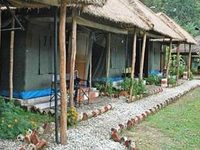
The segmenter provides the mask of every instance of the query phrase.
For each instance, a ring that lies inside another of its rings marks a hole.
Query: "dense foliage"
[[[198,0],[140,0],[143,2],[154,11],[156,12],[160,12],[161,11],[165,13],[175,20],[176,22],[186,29],[186,30],[194,35],[196,35],[200,32],[194,29],[197,28],[195,27],[200,28],[200,1]]]
[[[15,106],[13,102],[8,102],[6,103],[3,98],[0,98],[0,139],[12,139],[17,137],[17,135],[22,134],[23,134],[29,129],[34,129],[42,125],[43,123],[53,121],[53,118],[50,117],[46,115],[42,115],[29,112],[27,112],[21,108],[17,106]]]
[[[147,90],[143,82],[143,80],[131,80],[130,78],[126,78],[120,85],[122,90],[125,91],[129,92],[132,84],[132,88],[134,89],[132,89],[133,93],[134,96],[142,94],[147,94]]]
[[[156,75],[149,75],[147,79],[146,77],[146,80],[147,84],[151,85],[155,85],[159,86],[161,81],[161,78],[163,77]]]
[[[171,59],[170,70],[170,75],[172,76],[176,76],[177,72],[177,55],[172,55]],[[180,54],[179,59],[179,69],[178,67],[179,71],[179,77],[182,77],[184,72],[185,71],[186,71],[187,66],[186,68],[186,63]]]

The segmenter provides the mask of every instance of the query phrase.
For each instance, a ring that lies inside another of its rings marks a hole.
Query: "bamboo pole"
[[[67,143],[67,103],[66,98],[67,100],[66,89],[66,26],[65,28],[66,22],[66,4],[65,0],[63,0],[61,1],[60,12],[60,17],[59,34],[59,40],[60,58],[60,89],[61,99],[60,97],[61,105],[60,123],[60,141],[62,145],[68,144]]]
[[[13,16],[12,21],[12,28],[10,40],[10,58],[9,73],[9,99],[12,100],[13,98],[13,71],[14,55],[14,45],[15,31],[14,32],[15,24],[15,20]]]
[[[177,71],[176,69],[177,73],[177,78],[176,76],[178,82],[179,77],[179,72],[180,58],[180,44],[178,44],[177,47],[176,51],[177,53]]]
[[[72,13],[73,17],[72,18],[72,43],[71,56],[70,71],[70,92],[69,90],[70,96],[70,106],[74,106],[74,100],[73,102],[74,94],[74,78],[75,64],[76,60],[77,44],[77,23],[75,18],[76,12],[76,8],[73,8]]]
[[[131,78],[133,82],[135,72],[135,68],[136,56],[136,48],[137,38],[137,34],[135,30],[134,35],[133,42],[132,57],[132,63],[131,74]],[[130,101],[132,101],[133,89],[133,84],[131,84],[130,93]]]
[[[191,49],[191,44],[189,44],[189,52],[188,65],[188,78],[190,78],[191,66],[191,52],[192,54]]]
[[[108,33],[107,40],[107,57],[106,70],[106,78],[108,79],[109,78],[110,68],[110,61],[111,49],[111,45],[110,47],[111,41],[111,33]]]
[[[145,31],[143,38],[142,52],[141,56],[140,65],[140,72],[139,79],[142,80],[143,79],[143,75],[144,61],[145,55],[146,43],[146,39],[147,35]]]
[[[172,44],[172,39],[170,39],[169,52],[168,57],[168,61],[166,73],[166,78],[168,78],[169,74],[170,67],[171,63],[171,58]]]

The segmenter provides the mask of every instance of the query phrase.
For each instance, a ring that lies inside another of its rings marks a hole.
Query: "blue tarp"
[[[36,90],[26,91],[22,91],[18,92],[14,91],[13,96],[15,98],[26,100],[29,99],[41,97],[48,96],[51,94],[52,89],[50,88],[46,89]],[[0,92],[1,96],[9,97],[7,96],[9,96],[9,92],[7,91],[2,91]]]

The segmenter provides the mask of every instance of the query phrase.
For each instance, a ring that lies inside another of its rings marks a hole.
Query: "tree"
[[[199,21],[200,15],[200,1],[198,0],[158,0],[142,0],[144,3],[154,11],[156,12],[160,12],[160,11],[165,13],[175,20],[175,21],[188,31],[190,33],[194,35],[194,36],[198,34],[198,31],[195,30],[195,27],[200,27],[200,19]]]

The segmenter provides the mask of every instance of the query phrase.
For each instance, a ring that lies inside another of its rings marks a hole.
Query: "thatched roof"
[[[119,23],[129,25],[135,26],[142,29],[146,30],[150,30],[151,27],[136,13],[132,12],[128,2],[127,0],[108,0],[103,7],[89,6],[88,6],[83,9],[83,13],[87,14],[88,15],[93,16],[116,23]]]
[[[200,54],[200,35],[196,37],[195,38],[195,39],[197,43],[197,45],[192,45],[192,49],[191,47],[192,53]],[[187,44],[181,44],[179,50],[181,53],[189,53],[189,45]],[[176,49],[175,49],[171,52],[176,53]]]
[[[10,1],[14,6],[19,7],[34,7],[51,6],[59,6],[61,0],[10,0]],[[108,0],[66,0],[67,4],[70,5],[75,5],[73,4],[80,5],[88,5],[103,6],[106,2]]]
[[[161,12],[156,15],[158,16],[172,29],[182,37],[185,42],[193,44],[197,44],[197,43],[193,37],[185,30],[172,19],[165,14]]]
[[[168,26],[152,11],[142,3],[138,0],[108,0],[103,7],[88,6],[83,9],[83,13],[97,17],[117,23],[128,24],[149,31],[154,31],[158,33],[167,37],[178,39],[182,38]]]
[[[128,0],[130,4],[131,8],[132,6],[132,11],[136,13],[145,20],[146,20],[147,23],[152,26],[151,30],[166,36],[169,37],[177,39],[181,39],[181,37],[169,27],[157,16],[155,12],[154,12],[149,8],[141,2],[138,0]]]

